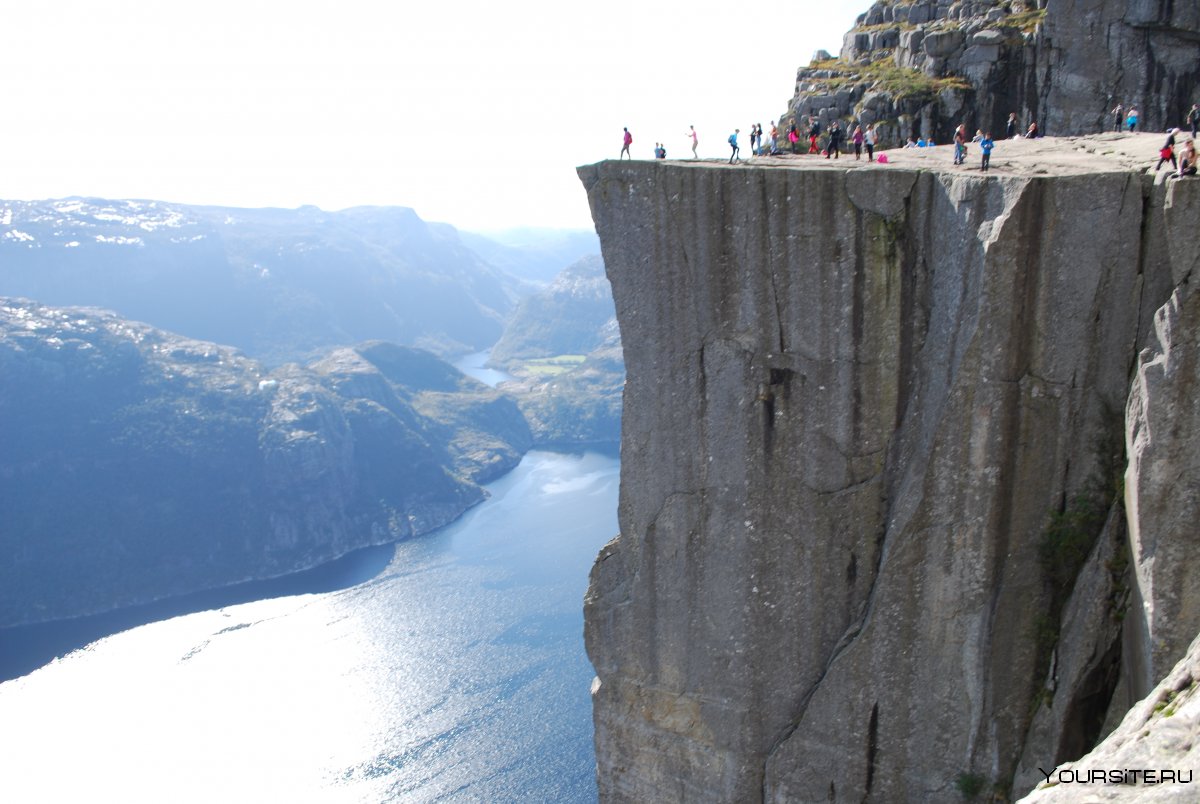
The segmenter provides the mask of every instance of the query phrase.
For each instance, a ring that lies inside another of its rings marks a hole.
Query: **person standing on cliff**
[[[979,143],[982,154],[981,172],[988,172],[990,165],[990,155],[995,143],[990,132],[986,132],[983,136]]]
[[[729,159],[730,164],[734,163],[735,159],[740,161],[738,141],[738,134],[740,133],[740,129],[735,129],[734,133],[730,135],[728,141],[732,150],[730,160]]]
[[[1139,114],[1137,110],[1134,106],[1130,106],[1127,114],[1126,121],[1130,134],[1134,132],[1139,119]]]
[[[798,154],[799,152],[798,146],[799,136],[796,124],[793,122],[789,128],[787,136],[791,146],[791,150],[793,154]]]
[[[693,125],[689,125],[690,130],[689,135],[692,141],[692,145],[693,159],[698,159],[697,149],[698,143],[698,136]]]
[[[851,135],[851,139],[856,161],[860,161],[865,139],[861,125],[856,125]]]
[[[832,158],[837,159],[840,155],[840,148],[842,137],[842,132],[836,119],[831,122],[829,132],[829,139],[826,157],[827,159]]]
[[[627,157],[631,159],[630,146],[633,140],[632,136],[627,127],[625,127],[624,130],[623,141],[623,145],[619,159]]]
[[[1200,129],[1200,105],[1193,104],[1187,116],[1186,121],[1190,125],[1192,139],[1195,140]]]
[[[1006,125],[1006,138],[1009,139],[1016,138],[1018,125],[1016,112],[1011,112]]]
[[[864,133],[864,144],[866,148],[868,156],[868,161],[874,161],[874,150],[877,140],[877,135],[874,123],[870,123]]]
[[[811,122],[809,133],[810,148],[808,154],[817,154],[819,151],[817,144],[821,131],[821,127],[819,118],[810,116]]]
[[[960,165],[964,163],[967,150],[966,141],[967,141],[965,125],[960,124],[956,129],[953,136],[954,150],[954,165]]]
[[[1117,103],[1111,112],[1114,118],[1114,126],[1113,131],[1120,132],[1122,124],[1123,108],[1122,104]]]

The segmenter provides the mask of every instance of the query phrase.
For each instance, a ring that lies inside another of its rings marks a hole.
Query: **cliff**
[[[1197,447],[1195,280],[1200,183],[1156,183],[1147,172],[1158,138],[1111,136],[1010,144],[996,150],[1005,170],[988,176],[950,167],[947,149],[901,154],[891,166],[767,159],[753,167],[675,162],[599,164],[580,168],[612,283],[628,374],[624,402],[620,535],[598,556],[585,605],[587,648],[597,672],[594,697],[600,792],[604,801],[957,801],[968,793],[1020,794],[1042,781],[1036,769],[1075,759],[1094,745],[1181,658],[1200,627],[1194,565]]]
[[[230,348],[182,337],[93,308],[53,308],[24,300],[0,298],[0,556],[0,627],[88,614],[173,595],[305,569],[360,547],[399,540],[447,524],[485,495],[479,484],[514,466],[531,444],[528,427],[514,403],[424,352],[379,342],[338,350],[306,368],[292,363],[272,371]]]
[[[1200,36],[1200,9],[1195,4],[1130,0],[878,0],[856,20],[836,58],[822,51],[797,73],[795,92],[783,120],[807,127],[811,117],[821,120],[825,129],[834,117],[877,124],[884,147],[902,144],[907,137],[933,137],[938,143],[948,143],[958,123],[1002,135],[1009,113],[1017,112],[1021,133],[1035,120],[1044,134],[1077,135],[1112,130],[1114,105],[1139,107],[1142,131],[1160,131],[1182,124],[1189,108],[1200,99],[1200,66],[1195,55]]]

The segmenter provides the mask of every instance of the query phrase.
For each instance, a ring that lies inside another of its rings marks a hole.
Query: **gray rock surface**
[[[810,116],[819,118],[825,128],[833,117],[877,123],[881,148],[903,144],[907,137],[932,137],[939,143],[949,142],[958,123],[1002,136],[1009,113],[1017,113],[1020,134],[1035,120],[1042,132],[1057,135],[1090,134],[1113,129],[1115,105],[1139,107],[1142,131],[1158,131],[1181,125],[1192,104],[1200,100],[1200,63],[1195,54],[1200,35],[1200,11],[1194,3],[1162,3],[1151,0],[1050,0],[1037,3],[938,3],[879,0],[845,36],[838,61],[816,61],[798,71],[795,90],[782,124],[796,122],[806,129]],[[887,101],[867,110],[862,97],[883,92]],[[900,26],[886,29],[884,11]],[[836,89],[838,103],[827,102]]]
[[[1030,804],[1059,804],[1063,802],[1107,802],[1111,801],[1172,802],[1195,801],[1200,778],[1200,694],[1200,641],[1199,637],[1178,663],[1145,699],[1129,710],[1117,730],[1096,749],[1076,762],[1067,763],[1055,769],[1046,767],[1037,790],[1021,800]]]
[[[628,373],[622,435],[621,535],[598,556],[585,606],[587,647],[597,673],[594,696],[600,792],[604,801],[958,801],[967,787],[1005,794],[1032,783],[1021,769],[1095,744],[1142,656],[1122,656],[1120,672],[1110,672],[1139,617],[1120,619],[1134,591],[1118,560],[1120,537],[1111,529],[1061,587],[1044,545],[1056,522],[1072,521],[1074,501],[1098,487],[1116,497],[1109,448],[1120,441],[1130,375],[1151,319],[1182,278],[1188,249],[1171,250],[1167,204],[1192,204],[1200,185],[1186,181],[1167,190],[1144,175],[1155,148],[1148,138],[1030,142],[1004,151],[1005,173],[986,176],[951,168],[944,148],[898,158],[896,165],[849,168],[807,158],[764,160],[755,167],[675,163],[605,163],[581,168],[614,292]],[[1190,579],[1176,575],[1149,595],[1190,597]]]

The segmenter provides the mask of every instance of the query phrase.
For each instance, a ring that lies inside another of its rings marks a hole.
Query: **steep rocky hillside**
[[[620,534],[597,558],[585,607],[587,646],[598,675],[593,694],[601,800],[960,802],[967,795],[1013,797],[1042,781],[1037,769],[1079,758],[1164,678],[1200,630],[1200,574],[1196,572],[1200,348],[1197,344],[1200,182],[1163,182],[1150,174],[1159,138],[1148,134],[1013,143],[1005,149],[1006,168],[989,176],[951,166],[944,148],[883,166],[776,160],[747,167],[684,162],[606,163],[581,168],[616,302],[628,372],[622,438]]]
[[[378,342],[336,351],[306,368],[292,363],[274,370],[229,348],[178,336],[97,309],[49,307],[23,300],[0,298],[0,556],[0,627],[85,614],[249,579],[274,576],[321,563],[356,548],[424,533],[454,519],[485,494],[478,484],[514,466],[531,443],[528,427],[514,403],[424,352]]]
[[[1035,120],[1043,133],[1059,135],[1095,133],[1113,128],[1112,108],[1138,106],[1143,130],[1158,131],[1182,124],[1191,104],[1200,101],[1200,62],[1195,55],[1200,36],[1200,7],[1193,3],[1074,0],[881,0],[859,17],[836,58],[822,51],[799,73],[785,123],[796,121],[805,132],[814,117],[826,130],[832,119],[877,124],[883,145],[890,148],[922,135],[946,144],[958,124],[1003,135],[1008,114],[1017,112],[1021,134]]]

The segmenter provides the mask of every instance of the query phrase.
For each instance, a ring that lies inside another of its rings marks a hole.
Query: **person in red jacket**
[[[624,157],[632,158],[629,149],[633,140],[632,136],[627,127],[624,128],[623,145],[619,159]]]

